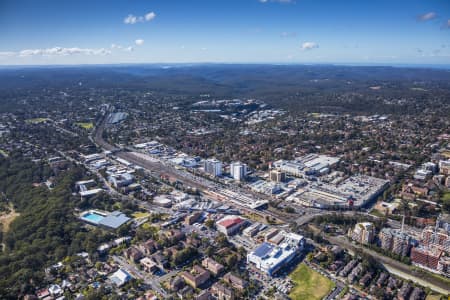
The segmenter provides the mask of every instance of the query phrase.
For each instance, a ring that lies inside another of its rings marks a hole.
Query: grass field
[[[334,288],[335,284],[330,280],[324,276],[313,270],[303,263],[302,262],[289,276],[294,283],[294,288],[290,291],[289,297],[294,300],[299,299],[318,300],[322,299]]]
[[[135,218],[140,218],[149,217],[150,215],[150,213],[142,212],[136,212],[131,215]]]
[[[89,130],[93,129],[94,125],[92,122],[80,122],[75,124],[77,125],[84,129]]]
[[[49,120],[48,118],[34,118],[32,119],[27,119],[26,121],[27,123],[31,123],[36,124],[45,122]]]

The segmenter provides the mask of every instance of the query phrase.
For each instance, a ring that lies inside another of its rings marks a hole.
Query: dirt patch
[[[0,225],[1,223],[0,230],[3,232],[7,232],[11,223],[14,219],[20,215],[19,213],[15,211],[13,207],[10,207],[10,211],[11,212],[7,213],[0,214]]]

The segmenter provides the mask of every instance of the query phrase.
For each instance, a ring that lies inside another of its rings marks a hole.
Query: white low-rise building
[[[275,244],[268,242],[264,242],[247,255],[247,263],[252,263],[261,271],[271,276],[294,259],[304,248],[305,240],[303,236],[293,233],[281,232],[284,238],[279,244]]]

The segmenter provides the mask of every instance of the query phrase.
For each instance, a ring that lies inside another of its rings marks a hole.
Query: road
[[[157,292],[164,297],[167,296],[167,292],[161,288],[160,283],[174,275],[174,273],[168,273],[160,277],[156,277],[150,278],[151,276],[141,271],[134,265],[128,262],[127,260],[120,256],[115,255],[111,257],[121,268],[125,270],[129,273],[134,277],[141,280],[146,284],[152,287],[153,290]]]

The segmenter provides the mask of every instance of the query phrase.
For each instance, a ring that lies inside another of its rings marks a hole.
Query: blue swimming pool
[[[93,223],[99,224],[98,223],[105,218],[101,215],[93,212],[90,212],[83,215],[82,218]]]

